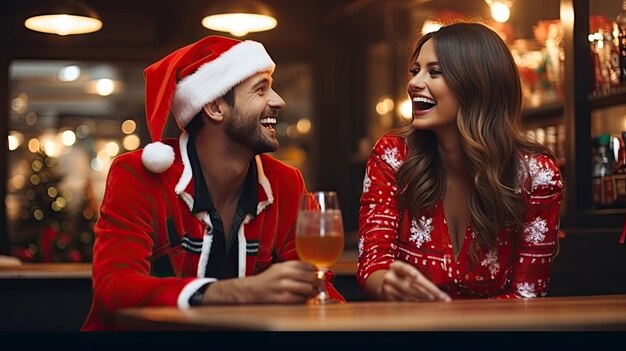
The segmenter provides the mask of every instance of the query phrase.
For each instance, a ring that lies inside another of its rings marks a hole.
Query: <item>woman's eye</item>
[[[434,69],[434,68],[430,70],[429,73],[432,76],[436,76],[441,74],[441,71],[438,69]]]
[[[413,69],[409,69],[410,74],[413,76],[417,75],[419,73],[419,69],[417,68],[411,68]]]

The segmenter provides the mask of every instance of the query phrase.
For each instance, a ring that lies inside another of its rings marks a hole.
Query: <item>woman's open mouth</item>
[[[418,97],[414,97],[412,101],[413,101],[414,108],[417,110],[422,111],[428,110],[432,108],[437,105],[436,101],[425,97],[419,96]]]

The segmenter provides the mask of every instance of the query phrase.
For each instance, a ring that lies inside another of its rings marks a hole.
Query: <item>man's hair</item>
[[[187,131],[190,136],[195,136],[203,128],[205,121],[203,111],[201,110],[194,116],[190,122],[183,128]],[[234,89],[232,88],[224,94],[223,98],[229,106],[234,107],[235,102],[235,98]]]
[[[224,94],[223,98],[227,103],[229,106],[234,107],[235,103],[235,99],[234,88],[232,88]]]
[[[205,118],[202,110],[196,114],[188,124],[184,128],[191,137],[195,137],[198,132],[203,128],[205,122]]]

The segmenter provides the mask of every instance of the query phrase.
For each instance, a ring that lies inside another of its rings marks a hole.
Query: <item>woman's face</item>
[[[441,69],[432,39],[428,39],[422,46],[416,60],[410,67],[410,72],[412,76],[407,85],[408,94],[412,102],[412,126],[417,129],[424,130],[431,130],[435,131],[452,127],[456,128],[456,120],[459,107],[458,101],[444,80]]]

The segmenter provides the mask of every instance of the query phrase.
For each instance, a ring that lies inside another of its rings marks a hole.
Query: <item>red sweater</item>
[[[211,244],[211,236],[205,234],[212,227],[207,213],[192,214],[194,184],[189,166],[185,169],[181,158],[186,158],[186,137],[182,136],[180,141],[172,139],[163,141],[174,148],[176,157],[173,165],[163,173],[156,174],[146,170],[141,161],[141,150],[122,155],[115,159],[108,174],[105,194],[96,226],[93,263],[93,302],[83,330],[115,329],[114,320],[116,310],[127,307],[150,306],[176,306],[187,309],[190,296],[202,285],[213,280],[203,276]],[[266,155],[256,156],[258,176],[258,205],[256,217],[247,216],[239,230],[239,277],[261,273],[275,262],[298,259],[295,247],[294,231],[298,205],[298,196],[306,189],[300,170],[288,166]],[[327,275],[329,293],[334,297],[343,299],[330,283],[332,273]]]
[[[498,235],[496,249],[480,248],[477,263],[470,265],[469,246],[477,238],[470,225],[467,226],[462,248],[455,260],[441,199],[418,218],[411,216],[407,210],[398,210],[396,178],[397,172],[407,155],[409,147],[401,136],[385,135],[375,146],[367,164],[366,173],[359,217],[359,260],[357,279],[362,288],[370,274],[377,270],[387,269],[393,260],[400,260],[410,263],[453,298],[528,298],[546,295],[548,286],[551,266],[556,250],[562,194],[562,183],[559,170],[552,159],[545,155],[525,156],[520,160],[527,163],[530,172],[521,174],[519,192],[525,208],[523,231],[510,235],[504,230]]]

